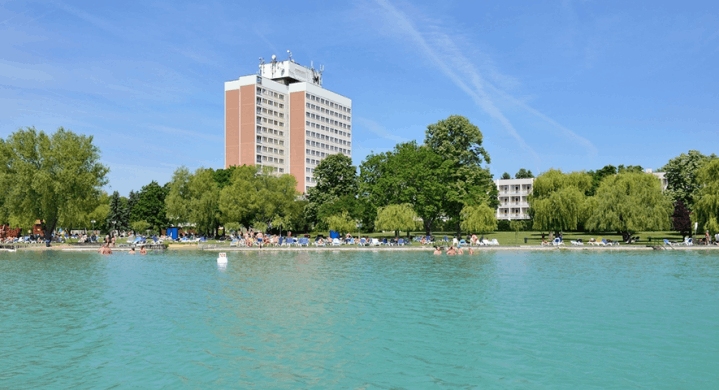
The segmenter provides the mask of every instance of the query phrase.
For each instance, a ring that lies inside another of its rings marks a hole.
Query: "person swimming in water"
[[[136,253],[135,248],[133,245],[128,253],[128,254],[132,254],[134,255]]]
[[[442,253],[441,248],[439,247],[435,247],[435,249],[433,253],[435,255],[441,255]]]
[[[140,250],[140,254],[143,255],[147,254],[147,252],[144,246],[141,246]]]

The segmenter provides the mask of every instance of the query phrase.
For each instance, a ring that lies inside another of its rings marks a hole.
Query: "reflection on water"
[[[627,387],[628,383],[644,388],[704,388],[719,381],[715,368],[719,361],[719,342],[717,338],[719,278],[718,254],[682,252],[638,253],[486,252],[450,257],[427,253],[375,251],[347,252],[328,250],[294,252],[229,252],[226,266],[217,264],[217,253],[205,252],[96,255],[80,253],[0,253],[0,388],[100,388],[140,386],[178,388],[278,387],[361,388],[489,387],[542,388]]]

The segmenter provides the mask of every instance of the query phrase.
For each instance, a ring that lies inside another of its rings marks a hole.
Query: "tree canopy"
[[[512,178],[510,174],[508,172],[504,172],[501,176],[501,179],[506,180],[508,180]]]
[[[406,204],[399,204],[386,206],[378,209],[377,218],[374,225],[376,230],[389,231],[395,232],[395,237],[399,237],[399,231],[403,230],[409,232],[417,228],[419,225],[418,217],[411,204],[404,203]]]
[[[719,233],[719,159],[713,159],[703,167],[699,172],[697,176],[698,182],[700,186],[696,193],[695,202],[695,208],[696,220],[701,228],[709,231],[713,234]]]
[[[144,221],[150,224],[150,229],[159,230],[167,227],[169,223],[167,219],[165,201],[166,196],[169,191],[169,186],[160,186],[155,180],[144,186],[137,194],[137,199],[130,212],[130,221]]]
[[[667,194],[675,201],[681,200],[690,211],[693,210],[696,196],[701,184],[698,175],[700,170],[710,161],[718,157],[714,154],[707,156],[695,150],[690,150],[687,154],[683,153],[669,161],[660,171],[665,172],[665,177],[667,180]]]
[[[520,168],[518,172],[515,175],[515,179],[519,179],[534,178],[534,176],[531,171],[532,170],[527,170],[524,168]]]
[[[245,226],[263,226],[267,227],[275,220],[291,215],[296,209],[293,205],[298,194],[295,188],[297,183],[294,177],[288,174],[277,176],[266,171],[260,172],[256,166],[240,166],[233,171],[231,183],[220,191],[219,202],[219,208],[222,222],[237,222]]]
[[[557,232],[577,229],[582,226],[591,213],[594,203],[586,197],[586,191],[591,188],[592,182],[590,175],[582,172],[574,172],[567,174],[552,169],[544,173],[535,179],[532,193],[528,198],[530,206],[530,213],[533,217],[533,228],[537,230],[545,230]]]
[[[657,230],[666,230],[670,228],[670,219],[673,209],[670,199],[663,193],[659,179],[650,174],[631,172],[605,178],[597,191],[596,200],[596,208],[587,222],[587,229],[597,231],[616,231],[622,234],[626,242],[630,235],[638,231]]]
[[[50,135],[31,127],[16,131],[8,136],[7,140],[0,139],[0,205],[4,211],[0,215],[16,226],[32,226],[37,219],[44,221],[43,226],[45,237],[50,237],[57,226],[70,227],[82,221],[86,215],[97,207],[101,193],[101,187],[107,183],[106,175],[110,170],[99,162],[101,152],[93,143],[93,137],[76,134],[61,127],[54,133]]]
[[[490,207],[486,204],[482,204],[478,206],[465,206],[462,211],[461,216],[462,219],[461,224],[461,228],[469,233],[478,233],[487,234],[497,229],[496,210]]]

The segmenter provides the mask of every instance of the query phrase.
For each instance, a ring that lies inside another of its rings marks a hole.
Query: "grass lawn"
[[[503,246],[526,245],[540,245],[542,241],[542,233],[535,231],[521,231],[516,234],[515,232],[497,231],[483,235],[488,240],[496,239]],[[679,242],[683,240],[682,236],[678,232],[672,231],[661,231],[657,232],[641,232],[633,235],[640,237],[640,242],[631,245],[662,245],[664,237],[671,241]],[[604,233],[566,232],[563,237],[568,246],[570,241],[581,238],[586,243],[592,238],[599,239],[603,238],[614,241],[622,241],[622,236],[614,232]],[[388,238],[386,239],[394,238],[394,234],[390,233],[374,232],[376,233],[362,233],[362,237],[380,238],[378,239]],[[455,233],[452,232],[433,232],[435,239],[441,240],[446,236],[450,242]],[[223,241],[215,240],[209,240],[200,244],[205,245],[212,245],[229,246],[230,240]],[[312,232],[310,237],[315,238],[318,234],[329,238],[329,232]],[[197,243],[171,243],[174,245],[193,246],[197,246]],[[411,236],[423,236],[425,232],[413,231]],[[117,241],[118,244],[126,244],[127,238],[122,238]],[[69,238],[68,243],[76,242],[77,240]],[[406,233],[402,233],[399,238],[406,238]],[[549,235],[545,232],[545,240],[549,240]],[[419,246],[419,243],[412,242],[410,245]],[[356,237],[358,232],[351,234]],[[523,240],[527,237],[527,243]],[[651,242],[647,241],[651,236]],[[304,236],[303,233],[298,236]]]

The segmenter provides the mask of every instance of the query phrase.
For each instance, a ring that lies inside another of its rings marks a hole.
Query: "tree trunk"
[[[396,241],[399,237],[399,230],[395,230],[395,239]]]
[[[426,219],[423,219],[424,228],[426,236],[431,236],[431,221],[427,221]]]
[[[52,239],[52,233],[55,229],[56,222],[55,220],[52,224],[48,225],[47,223],[43,223],[42,225],[43,235],[44,233],[44,238],[46,242],[46,247],[51,247],[50,242]]]
[[[456,224],[456,232],[458,239],[461,239],[461,226],[459,220],[458,220]]]

